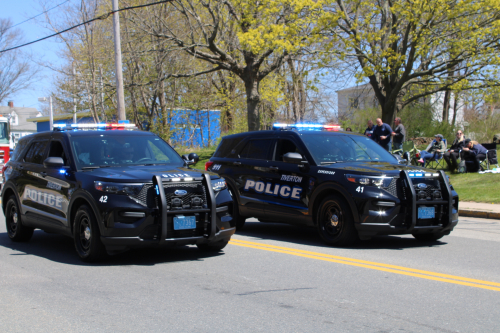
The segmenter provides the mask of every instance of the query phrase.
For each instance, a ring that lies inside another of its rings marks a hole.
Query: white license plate
[[[431,219],[435,217],[435,208],[433,207],[419,207],[418,210],[418,219]]]
[[[173,218],[174,226],[173,230],[197,229],[196,228],[196,217],[194,216],[176,216]]]

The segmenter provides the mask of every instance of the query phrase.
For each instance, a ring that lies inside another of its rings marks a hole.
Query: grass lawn
[[[450,177],[450,181],[459,195],[460,201],[470,201],[492,203],[500,203],[500,174],[480,174],[476,173],[458,174],[447,173]],[[198,154],[200,158],[198,163],[192,167],[196,169],[204,170],[205,162],[207,162],[213,154],[216,148],[209,148],[195,151]],[[183,152],[179,151],[180,155],[192,152],[192,151],[187,151]]]

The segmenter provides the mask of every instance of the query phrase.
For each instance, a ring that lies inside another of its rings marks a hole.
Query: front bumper
[[[414,187],[414,182],[409,176],[408,171],[402,171],[400,175],[400,184],[397,191],[391,200],[384,201],[385,206],[379,206],[377,210],[366,207],[360,210],[360,222],[356,224],[356,228],[361,239],[367,239],[376,235],[439,233],[445,235],[449,234],[458,223],[458,195],[451,189],[447,178],[443,171],[440,172],[439,180],[442,184],[441,188],[442,198],[435,200],[419,200]],[[419,207],[434,207],[435,218],[425,219],[418,218],[418,211]]]
[[[203,180],[208,196],[208,205],[202,208],[173,210],[168,206],[163,181],[159,176],[153,177],[153,187],[158,189],[157,196],[158,207],[154,209],[144,209],[140,211],[114,211],[106,215],[104,219],[104,227],[101,233],[101,240],[109,252],[120,251],[127,248],[144,247],[164,247],[193,244],[206,244],[229,239],[236,232],[231,215],[232,201],[231,197],[222,193],[216,196],[212,188],[210,178],[207,174]],[[179,215],[196,216],[196,229],[180,230],[174,230],[173,218]],[[120,215],[119,222],[113,218]]]

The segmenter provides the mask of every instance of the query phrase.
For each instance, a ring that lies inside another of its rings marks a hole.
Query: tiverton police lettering
[[[24,198],[44,205],[60,209],[62,209],[62,205],[63,197],[59,195],[56,195],[43,192],[39,191],[33,189],[25,188],[24,194]]]
[[[282,175],[281,180],[284,181],[296,182],[300,182],[302,181],[302,177],[289,175]]]
[[[260,181],[247,180],[245,184],[244,189],[246,191],[253,189],[255,192],[273,196],[279,196],[283,198],[289,198],[295,200],[300,200],[300,195],[302,191],[302,188],[296,186],[292,187],[287,185],[281,185],[277,184],[267,183]]]

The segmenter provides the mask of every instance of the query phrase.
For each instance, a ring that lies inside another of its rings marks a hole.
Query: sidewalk
[[[459,216],[472,217],[482,218],[499,219],[500,221],[500,204],[496,204],[482,203],[471,202],[459,201]]]

